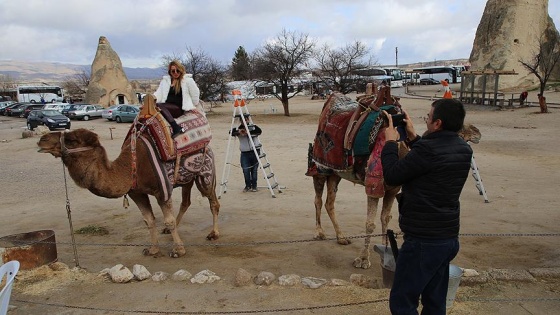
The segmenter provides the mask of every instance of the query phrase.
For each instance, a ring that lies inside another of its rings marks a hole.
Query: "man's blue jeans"
[[[253,151],[248,152],[241,152],[240,163],[243,170],[244,177],[245,183],[245,188],[252,189],[257,189],[257,179],[259,162]],[[258,151],[257,154],[261,154]]]
[[[404,242],[399,251],[397,260],[394,280],[390,295],[390,309],[392,314],[418,314],[417,309],[421,295],[422,309],[422,314],[436,315],[441,314],[446,314],[446,300],[449,278],[449,263],[457,254],[459,250],[459,242],[457,238],[436,240],[411,237],[405,235]]]

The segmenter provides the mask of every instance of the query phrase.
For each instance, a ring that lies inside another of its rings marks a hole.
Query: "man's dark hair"
[[[466,112],[462,103],[455,99],[440,99],[433,102],[432,106],[434,109],[432,118],[431,116],[432,121],[439,119],[442,121],[442,129],[450,131],[457,132],[462,129]]]

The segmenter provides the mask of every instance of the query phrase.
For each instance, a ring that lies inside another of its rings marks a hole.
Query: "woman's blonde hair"
[[[174,82],[172,82],[172,85],[174,89],[176,94],[177,94],[181,87],[181,82],[186,72],[186,70],[184,66],[177,60],[173,60],[169,63],[168,68],[168,73],[172,78],[171,73],[171,67],[175,65],[176,68],[180,73],[179,79]]]

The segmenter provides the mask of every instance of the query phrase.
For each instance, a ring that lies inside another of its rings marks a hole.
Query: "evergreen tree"
[[[243,46],[239,46],[235,53],[234,57],[232,59],[231,73],[233,80],[248,80],[251,78],[250,73],[250,68],[249,57]]]

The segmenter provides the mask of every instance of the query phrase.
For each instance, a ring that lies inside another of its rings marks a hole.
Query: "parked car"
[[[19,117],[27,118],[29,114],[32,110],[43,109],[44,105],[40,104],[30,104],[23,106],[23,110],[22,113],[20,113]]]
[[[94,118],[100,118],[102,117],[102,113],[104,109],[101,105],[81,105],[72,111],[69,111],[68,117],[71,119],[78,119],[87,121],[88,120]]]
[[[69,112],[77,109],[80,105],[81,104],[66,104],[62,110],[61,111],[62,114],[68,117],[69,116]]]
[[[437,80],[432,78],[423,78],[419,80],[420,85],[436,85],[441,83]]]
[[[139,106],[133,105],[121,105],[115,110],[114,110],[112,114],[117,123],[126,122],[130,122],[134,121],[140,110]]]
[[[17,106],[19,106],[24,103],[14,103],[12,104],[2,108],[0,108],[0,114],[5,116],[9,116],[9,112],[11,111],[11,108],[13,108]]]
[[[70,119],[62,114],[56,110],[44,110],[35,110],[31,111],[27,118],[27,128],[30,130],[34,130],[38,125],[42,125],[47,126],[51,130],[62,128],[66,129],[70,129],[71,125]]]
[[[114,105],[110,107],[105,109],[102,113],[102,118],[106,119],[110,121],[114,120],[113,111],[124,105]]]
[[[31,108],[36,109],[40,109],[44,106],[42,104],[22,103],[18,103],[18,105],[13,107],[9,108],[6,109],[6,116],[21,117],[26,117],[26,116],[29,112],[31,107],[29,106],[34,106]]]
[[[0,104],[0,108],[5,108],[5,107],[10,105],[16,103],[15,101],[1,101]]]
[[[49,103],[44,105],[43,109],[52,109],[57,110],[61,112],[62,112],[63,108],[64,109],[67,104],[63,103]]]

